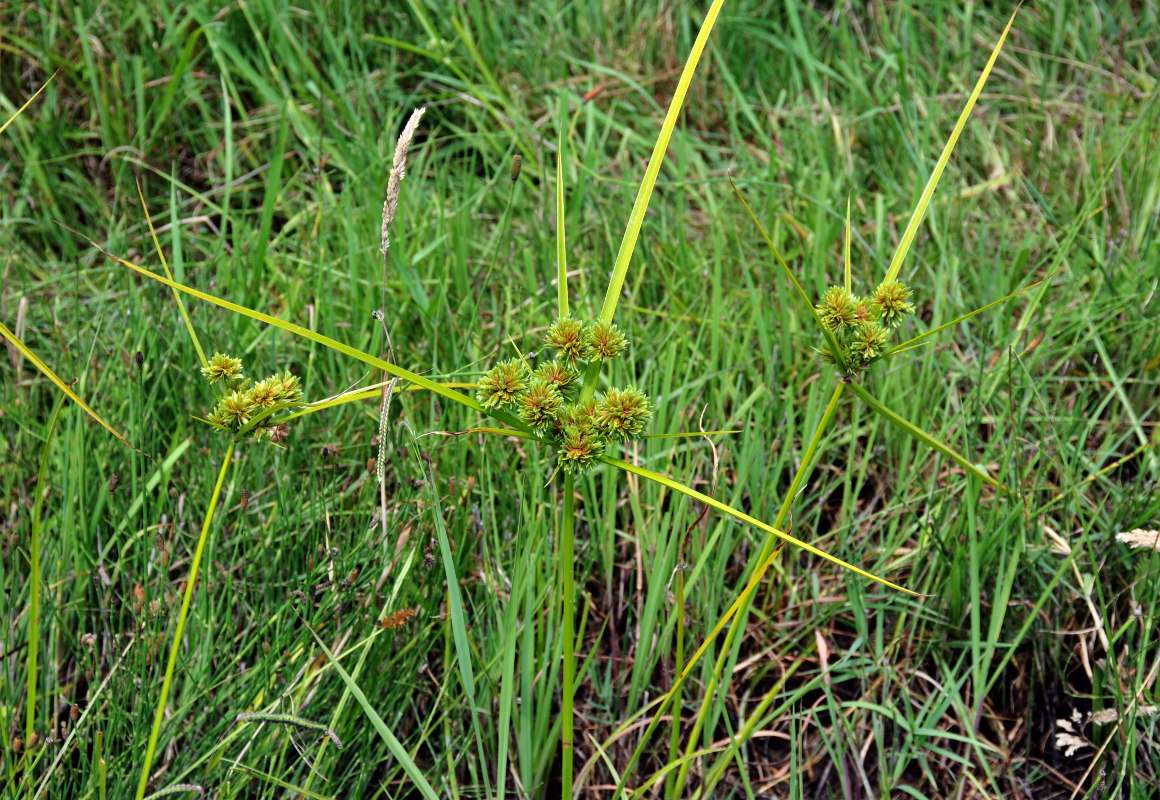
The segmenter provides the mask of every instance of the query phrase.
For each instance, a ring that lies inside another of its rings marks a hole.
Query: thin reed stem
[[[235,442],[231,441],[225,454],[223,461],[204,520],[202,529],[186,581],[186,586],[162,685],[154,720],[136,793],[136,800],[142,800],[145,792],[175,668],[176,662],[191,601],[213,516],[235,448]]]
[[[564,493],[563,514],[558,542],[562,608],[563,668],[561,714],[562,771],[561,778],[562,785],[561,798],[571,800],[573,794],[573,756],[574,734],[573,704],[574,682],[574,526],[574,479],[572,473],[566,473],[564,480]]]
[[[51,443],[65,398],[63,394],[58,400],[49,424],[41,456],[41,460],[33,502],[30,553],[29,587],[30,591],[28,656],[27,662],[26,713],[25,742],[31,753],[35,729],[35,717],[37,697],[40,607],[41,559],[40,534],[42,519],[42,500],[46,484],[48,457]]]

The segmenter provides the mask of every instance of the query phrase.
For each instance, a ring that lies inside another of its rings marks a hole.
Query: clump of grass
[[[188,575],[154,718],[136,793],[138,800],[144,797],[157,744],[195,586],[213,518],[237,444],[248,435],[256,439],[264,437],[274,442],[284,434],[284,424],[272,420],[270,415],[279,410],[302,405],[302,391],[300,379],[287,371],[280,375],[276,373],[257,383],[245,381],[242,360],[217,351],[214,356],[202,365],[201,374],[211,384],[224,392],[205,422],[230,437],[207,510]]]

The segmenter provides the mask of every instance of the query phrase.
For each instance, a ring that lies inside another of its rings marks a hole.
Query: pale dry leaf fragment
[[[1083,739],[1070,733],[1057,733],[1055,743],[1057,748],[1063,751],[1065,756],[1070,757],[1074,756],[1078,751],[1091,746]]]
[[[1051,542],[1049,549],[1053,554],[1063,556],[1070,555],[1071,551],[1069,543],[1055,531],[1044,524],[1044,530]]]
[[[1089,714],[1090,721],[1097,724],[1108,724],[1114,722],[1118,719],[1119,715],[1117,709],[1106,709]]]
[[[1160,551],[1160,530],[1146,530],[1137,528],[1131,531],[1121,532],[1116,534],[1116,539],[1134,549],[1147,549]]]
[[[1057,748],[1063,751],[1065,756],[1072,757],[1080,750],[1092,746],[1081,734],[1083,723],[1083,717],[1077,709],[1073,709],[1070,719],[1056,719],[1057,732],[1055,738],[1055,744]]]

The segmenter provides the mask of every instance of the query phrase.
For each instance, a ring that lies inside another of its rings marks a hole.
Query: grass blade
[[[856,383],[851,383],[848,388],[881,416],[903,431],[951,459],[957,464],[997,490],[1007,493],[1010,491],[995,479],[942,442],[896,413],[870,394],[866,389]]]
[[[150,771],[163,720],[166,706],[193,594],[196,586],[200,564],[203,556],[214,514],[220,498],[226,475],[234,456],[235,442],[231,441],[226,450],[207,510],[186,581],[186,586],[175,628],[173,642],[168,659],[155,714],[136,793],[137,800],[142,800],[150,775]]]
[[[943,172],[951,154],[986,82],[1018,12],[1017,8],[1011,16],[958,119],[921,195],[888,268],[884,282],[888,282],[896,279]]]
[[[842,350],[839,346],[832,332],[822,323],[814,305],[810,300],[804,289],[772,241],[767,232],[733,182],[729,181],[736,195],[743,205],[784,272],[791,282],[802,301],[809,310],[818,328],[826,338],[830,351],[835,357],[839,370],[845,375],[849,370],[842,360]]]
[[[432,787],[399,740],[395,737],[379,714],[375,710],[361,689],[314,630],[305,620],[301,620],[310,632],[319,646],[324,652],[352,695],[362,708],[368,719],[406,774],[410,777],[419,793],[428,800],[439,800]]]
[[[889,587],[912,595],[916,593],[863,570],[769,525],[726,504],[688,487],[668,477],[624,461],[605,456],[601,460],[627,472],[635,474],[660,484],[672,490],[697,500],[741,521],[745,522],[841,567]],[[718,627],[723,627],[727,618],[718,623]],[[759,577],[764,571],[758,571],[755,576]]]
[[[171,281],[175,280],[174,276],[170,269],[159,242],[145,201],[139,180],[136,185],[139,198],[156,252],[160,260],[166,276]],[[194,329],[186,307],[177,290],[173,290],[174,297],[192,342],[197,352],[202,367],[208,367],[208,360]]]
[[[10,126],[13,121],[22,114],[49,85],[59,72],[58,69],[35,93],[0,126],[0,133],[3,133],[6,128]]]
[[[689,86],[698,63],[724,1],[714,0],[706,15],[686,62],[664,120],[631,211],[624,235],[621,242],[600,315],[601,321],[608,323],[612,322],[646,210],[654,188],[656,179]],[[592,383],[587,375],[585,384]]]
[[[492,409],[486,409],[475,399],[422,376],[298,325],[223,299],[178,283],[129,262],[108,252],[87,236],[58,222],[67,230],[83,238],[104,255],[143,276],[200,299],[246,317],[272,325],[288,332],[310,340],[424,388],[471,409],[499,420],[528,435],[533,435],[531,429],[512,415]]]
[[[562,318],[567,317],[569,312],[569,302],[567,286],[564,190],[562,170],[563,152],[563,125],[558,134],[557,160],[556,212],[557,273],[558,293],[558,316]]]
[[[0,321],[0,334],[15,346],[18,351],[30,361],[71,400],[78,405],[96,421],[105,428],[124,444],[132,448],[128,441],[108,423],[103,420],[97,413],[82,400],[40,359],[25,345],[19,340],[13,332]]]
[[[37,695],[37,675],[39,644],[41,561],[40,538],[42,499],[46,486],[49,450],[63,404],[63,396],[57,402],[48,426],[43,447],[33,502],[31,536],[29,557],[30,561],[29,577],[30,599],[29,611],[26,704],[26,724],[25,741],[33,741]]]
[[[1001,298],[978,308],[905,341],[883,353],[883,357],[895,354],[911,348],[924,339],[960,323],[1021,294],[1041,284],[1049,278],[1043,278]]]

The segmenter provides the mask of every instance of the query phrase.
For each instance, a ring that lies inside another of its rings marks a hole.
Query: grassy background
[[[57,69],[51,87],[0,138],[0,318],[142,452],[134,454],[68,404],[48,438],[57,391],[16,353],[0,359],[2,659],[0,711],[7,788],[46,780],[49,797],[126,797],[135,785],[188,563],[226,444],[193,419],[214,403],[170,293],[99,256],[57,219],[146,267],[159,268],[134,185],[139,181],[177,279],[370,351],[386,350],[372,312],[383,307],[378,222],[395,138],[412,107],[426,105],[393,230],[385,309],[397,363],[441,381],[469,381],[512,344],[533,351],[555,311],[555,139],[565,130],[568,254],[576,313],[595,314],[644,163],[702,13],[678,3],[532,5],[513,10],[482,3],[250,3],[221,7],[196,1],[156,12],[131,3],[0,4],[0,116],[7,118]],[[792,515],[793,534],[927,596],[904,598],[787,549],[762,587],[698,737],[685,796],[933,797],[1147,793],[1160,774],[1156,706],[1158,555],[1128,551],[1113,534],[1160,523],[1157,456],[1160,178],[1156,3],[1058,2],[1024,8],[942,182],[903,275],[917,291],[919,331],[1051,274],[1046,285],[872,371],[863,385],[1020,491],[1003,501],[848,398]],[[500,438],[421,436],[469,428],[476,418],[420,392],[399,398],[388,448],[385,519],[373,475],[379,414],[373,401],[303,417],[282,449],[246,444],[229,474],[195,601],[151,787],[194,781],[220,797],[417,797],[307,628],[327,642],[442,796],[486,796],[500,778],[516,797],[558,794],[558,638],[550,455]],[[1009,9],[930,0],[827,10],[830,4],[727,2],[663,167],[617,319],[634,344],[622,370],[656,400],[655,433],[736,428],[736,436],[642,441],[626,456],[770,520],[832,390],[811,326],[727,183],[731,175],[812,294],[840,279],[844,202],[852,200],[854,282],[864,291],[875,283]],[[676,610],[669,593],[684,540],[687,640],[698,644],[738,593],[761,535],[653,486],[603,470],[579,480],[577,785],[585,797],[608,796],[644,725],[638,714],[673,682]],[[333,353],[201,303],[189,308],[204,345],[244,357],[249,375],[292,368],[315,400],[376,376]],[[42,453],[49,464],[43,519],[38,743],[24,742],[31,511]],[[470,710],[455,663],[435,523],[446,525],[467,607],[478,707]],[[332,727],[344,750],[283,726],[234,723],[235,714],[254,709],[294,712]],[[1092,745],[1068,756],[1055,746],[1056,719],[1112,708],[1121,719],[1079,728]],[[684,692],[684,748],[717,652],[713,647]],[[670,760],[658,734],[630,785],[641,786]],[[525,159],[506,229],[511,154]],[[735,750],[729,738],[747,724],[755,734]],[[397,434],[410,425],[419,455]]]

